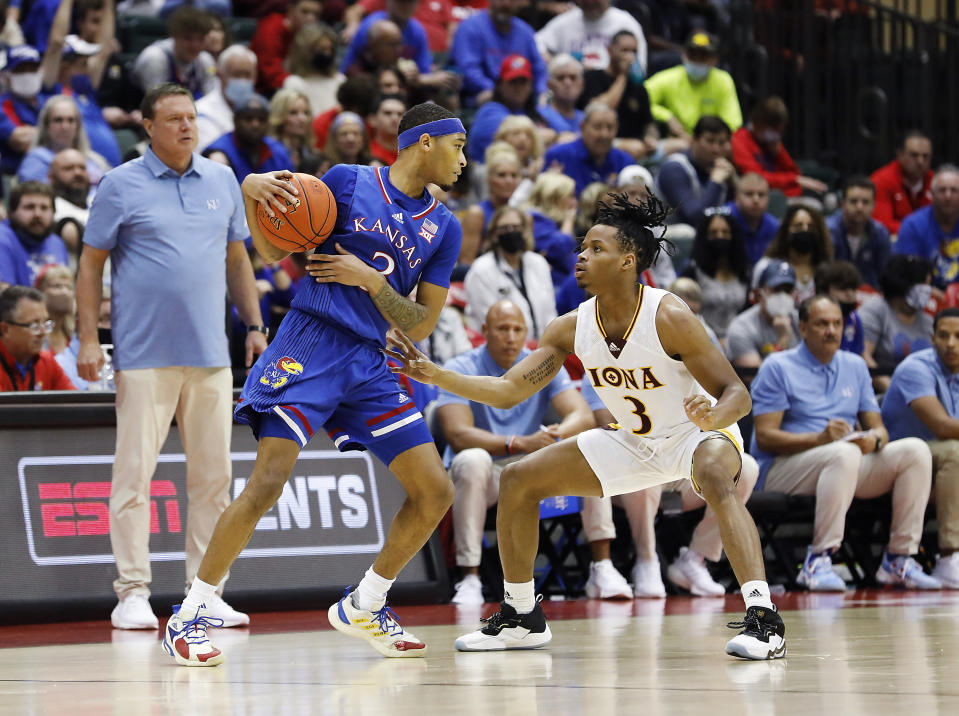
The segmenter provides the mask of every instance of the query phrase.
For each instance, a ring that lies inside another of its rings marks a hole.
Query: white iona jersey
[[[661,344],[656,327],[656,315],[662,298],[670,293],[664,290],[642,286],[634,315],[625,335],[625,346],[620,346],[606,336],[598,310],[597,299],[593,296],[578,307],[574,351],[586,369],[582,380],[588,380],[619,425],[636,435],[651,438],[662,438],[697,429],[688,418],[683,407],[684,398],[696,394],[705,395],[715,403],[689,372],[683,362],[667,355]]]

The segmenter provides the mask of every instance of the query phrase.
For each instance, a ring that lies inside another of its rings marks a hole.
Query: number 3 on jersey
[[[623,396],[625,400],[631,403],[634,408],[632,412],[641,420],[641,427],[638,429],[633,429],[632,432],[637,435],[644,435],[650,432],[652,428],[651,420],[646,413],[646,405],[638,399],[632,396]]]

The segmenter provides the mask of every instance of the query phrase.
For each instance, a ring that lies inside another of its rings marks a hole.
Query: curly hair
[[[653,265],[662,249],[666,246],[667,253],[672,253],[673,245],[665,236],[665,222],[671,211],[668,206],[647,188],[648,198],[640,203],[631,202],[627,194],[608,193],[609,201],[599,201],[596,225],[605,225],[616,229],[616,239],[622,251],[635,253],[637,260],[637,283],[641,273]],[[659,237],[654,236],[653,228],[664,227]]]

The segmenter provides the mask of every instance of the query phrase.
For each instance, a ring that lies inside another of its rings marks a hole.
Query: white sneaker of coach
[[[657,556],[650,560],[637,559],[632,572],[635,598],[666,598],[666,591],[662,580],[661,567]]]
[[[451,603],[462,606],[475,606],[482,605],[484,601],[482,590],[482,584],[478,575],[474,574],[466,574],[454,587],[455,592],[452,598]]]
[[[705,565],[705,559],[696,552],[686,547],[682,547],[676,560],[668,567],[667,576],[674,584],[689,591],[692,595],[701,596],[721,596],[725,595],[725,589],[712,578]]]
[[[593,599],[633,599],[633,591],[624,577],[618,572],[609,559],[605,559],[598,562],[591,563],[589,577],[585,587],[587,597]]]
[[[937,560],[932,576],[939,580],[944,588],[949,589],[959,589],[959,552],[955,552],[947,556],[940,555]]]
[[[221,596],[214,594],[214,596],[205,603],[207,615],[215,619],[219,619],[223,621],[222,627],[248,626],[250,622],[249,616],[245,613],[240,612],[236,610],[223,600]]]
[[[111,622],[113,627],[117,629],[158,629],[158,620],[153,611],[146,596],[139,594],[133,594],[119,601],[111,614]]]

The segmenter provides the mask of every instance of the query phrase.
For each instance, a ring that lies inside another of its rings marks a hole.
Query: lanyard
[[[519,270],[515,272],[512,271],[511,267],[507,266],[504,272],[511,281],[518,289],[528,305],[532,324],[532,332],[534,336],[539,336],[534,307],[527,293],[523,268],[523,262],[521,257]]]
[[[4,357],[0,354],[0,365],[10,379],[13,391],[19,391],[19,377],[17,371],[9,365]],[[27,390],[32,391],[34,388],[36,375],[35,370],[37,360],[33,360],[29,367],[29,382]]]

